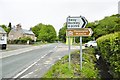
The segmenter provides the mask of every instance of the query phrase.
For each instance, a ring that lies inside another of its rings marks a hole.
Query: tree
[[[66,22],[63,27],[59,30],[59,41],[66,42],[66,31],[67,27]]]
[[[43,42],[47,41],[48,39],[48,34],[50,33],[47,33],[48,30],[45,25],[43,26],[42,26],[39,32],[38,39],[42,41]]]
[[[89,22],[87,26],[85,27],[91,28],[93,30],[93,34],[92,37],[96,39],[99,37],[103,36],[104,35],[116,32],[120,31],[120,14],[115,14],[117,15],[108,16],[101,20],[93,22]]]
[[[39,24],[35,25],[37,26],[32,27],[32,30],[36,37],[40,36],[39,35],[39,31],[40,31],[42,26],[45,26],[41,23]],[[37,37],[37,39],[38,39],[38,38]]]
[[[10,23],[9,21],[8,30],[8,35],[10,31],[11,31],[12,27],[11,21]]]
[[[12,26],[10,22],[8,26],[7,26],[3,24],[4,25],[0,25],[7,33],[7,36],[12,28]]]
[[[7,33],[8,31],[8,29],[6,25],[0,25]]]
[[[98,26],[97,24],[94,30],[95,34],[93,35],[97,38],[100,37],[100,36],[112,33],[119,31],[120,31],[119,27],[120,29],[120,15],[119,14],[115,14],[117,15],[114,15],[106,17],[103,19],[99,21]]]
[[[55,29],[52,25],[46,25],[47,29],[48,29],[47,33],[49,33],[48,36],[49,40],[48,38],[48,42],[52,42],[56,40],[57,36]]]
[[[32,28],[32,30],[35,34],[37,38],[37,40],[39,40],[43,42],[47,41],[48,42],[54,42],[55,41],[57,36],[56,33],[56,32],[53,26],[51,25],[45,25],[41,23],[37,25]]]
[[[102,36],[108,34],[120,31],[120,14],[115,14],[117,15],[108,16],[101,20],[98,20],[93,22],[89,22],[86,27],[86,28],[90,28],[94,31],[93,32],[92,36],[88,37],[83,37],[82,41],[83,39],[83,43],[88,42],[88,41],[97,39],[97,38]],[[67,28],[66,23],[59,31],[59,40],[65,42],[66,40],[66,30]],[[77,37],[75,38],[76,42],[79,42],[79,37]]]
[[[56,39],[56,32],[53,26],[51,25],[44,25],[46,26],[42,26],[41,30],[38,32],[40,32],[38,37],[41,41],[46,42],[44,41],[50,42],[54,42]]]

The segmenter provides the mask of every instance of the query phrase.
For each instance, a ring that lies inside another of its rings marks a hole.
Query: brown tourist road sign
[[[68,29],[66,33],[66,36],[90,36],[94,33],[93,32],[91,28],[82,28],[78,29]]]

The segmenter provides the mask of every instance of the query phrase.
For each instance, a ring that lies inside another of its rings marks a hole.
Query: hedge
[[[102,57],[111,65],[109,66],[110,72],[113,76],[113,78],[120,78],[120,32],[116,32],[116,33],[109,34],[101,37],[97,39],[98,49],[100,50],[101,54]]]
[[[34,43],[34,39],[33,41],[30,37],[24,37],[14,40],[8,40],[8,43],[11,44],[27,44],[28,39],[29,40],[29,44],[33,44]]]

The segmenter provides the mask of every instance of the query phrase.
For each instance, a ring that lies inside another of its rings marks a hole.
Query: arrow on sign
[[[83,22],[82,28],[86,28],[84,27],[86,26],[88,22],[85,17],[81,16],[81,18]]]
[[[77,17],[69,17],[71,16],[67,17],[67,28],[70,29],[74,29],[85,28],[85,27],[87,24],[88,23],[85,17],[81,16]]]
[[[94,33],[93,32],[91,28],[82,28],[78,29],[68,29],[67,32],[66,36],[90,36]],[[71,33],[72,33],[72,34],[71,35]]]

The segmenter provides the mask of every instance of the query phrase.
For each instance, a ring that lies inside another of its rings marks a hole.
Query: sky
[[[3,24],[8,25],[10,21],[11,22],[13,26],[19,24],[19,23],[21,24],[23,29],[28,29],[29,31],[30,27],[32,27],[40,23],[46,24],[50,24],[54,26],[57,32],[58,32],[60,28],[62,28],[64,23],[66,22],[66,18],[69,16],[80,16],[80,15],[85,17],[88,21],[89,22],[94,22],[95,20],[99,20],[104,18],[106,16],[110,16],[118,13],[118,1],[120,1],[120,0],[0,0],[0,24]]]

